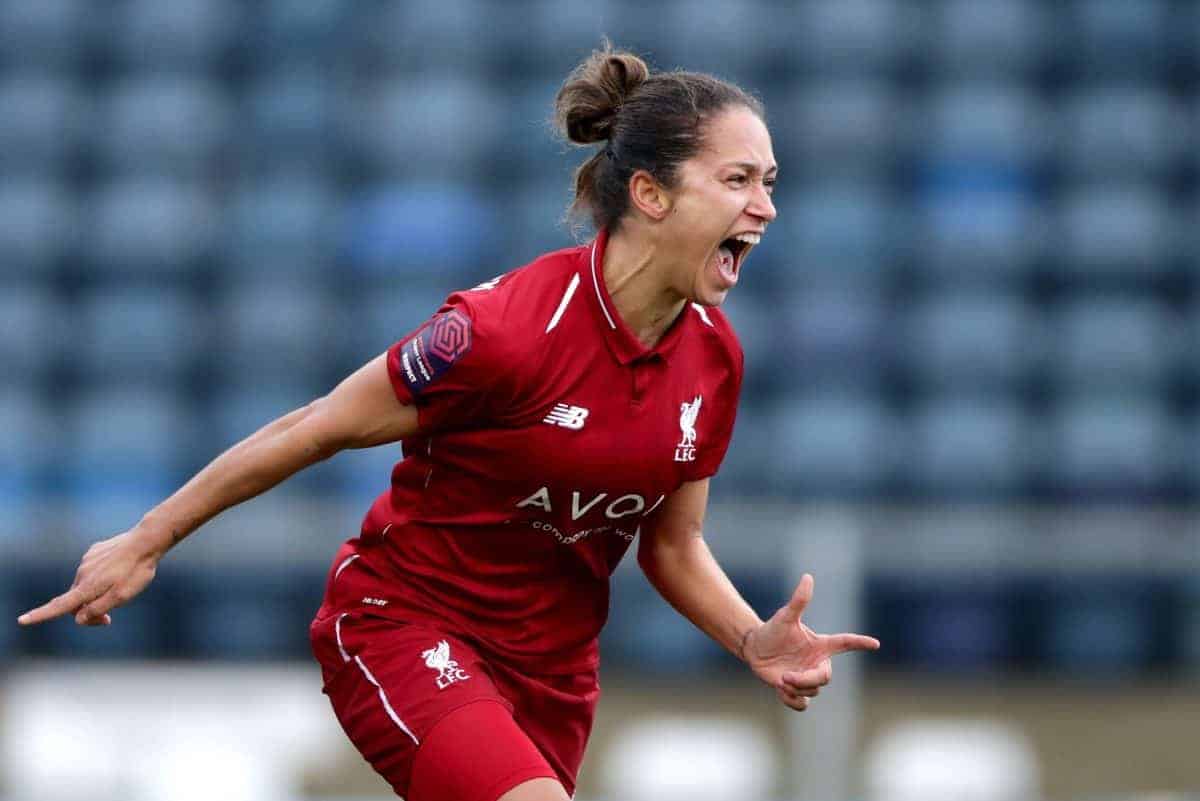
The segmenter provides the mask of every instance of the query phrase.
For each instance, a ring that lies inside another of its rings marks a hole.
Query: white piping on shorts
[[[580,282],[579,274],[575,273],[572,278],[566,291],[559,304],[544,333],[548,333],[557,326]]]
[[[362,661],[359,655],[354,655],[353,660],[370,684],[376,688],[382,704],[389,718],[417,745],[421,744],[419,740],[396,713],[390,703],[383,688]],[[342,613],[335,622],[335,636],[340,654],[345,662],[350,662],[352,658],[345,650],[341,636],[341,621],[348,613]]]

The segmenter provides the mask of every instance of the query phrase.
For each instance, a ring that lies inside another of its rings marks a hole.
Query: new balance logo
[[[590,411],[586,408],[559,403],[549,413],[542,422],[567,428],[573,430],[579,430],[583,428]]]

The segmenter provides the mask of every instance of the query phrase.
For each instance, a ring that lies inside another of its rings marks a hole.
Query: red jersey
[[[337,557],[324,612],[352,609],[406,621],[432,623],[474,641],[480,648],[535,673],[571,673],[597,665],[597,636],[608,615],[610,575],[638,533],[652,527],[665,498],[686,482],[714,475],[730,441],[743,372],[743,355],[732,328],[720,310],[688,304],[654,348],[645,348],[617,315],[601,273],[605,233],[588,245],[554,252],[473,289],[451,295],[433,318],[388,350],[388,372],[400,402],[418,407],[421,433],[403,442],[404,458],[393,469],[390,489],[379,495],[363,522],[360,537],[349,541]]]

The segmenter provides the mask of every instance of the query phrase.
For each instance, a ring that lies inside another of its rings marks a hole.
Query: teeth
[[[757,245],[761,240],[761,235],[757,233],[745,233],[732,237],[736,240],[753,245]]]

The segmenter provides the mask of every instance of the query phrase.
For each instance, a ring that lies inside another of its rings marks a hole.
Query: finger
[[[817,667],[802,671],[791,671],[783,673],[781,677],[783,684],[792,689],[805,689],[827,685],[832,679],[832,662],[826,658]]]
[[[818,696],[821,690],[820,686],[807,687],[803,688],[794,688],[784,684],[779,689],[786,694],[792,697],[803,697],[814,698]]]
[[[794,710],[799,711],[803,711],[807,709],[809,704],[809,698],[805,697],[793,697],[781,691],[777,691],[777,696],[785,705]]]
[[[825,651],[832,655],[854,651],[872,651],[880,648],[880,642],[872,637],[856,634],[843,633],[834,635],[822,635],[821,644]]]
[[[76,614],[76,620],[77,624],[90,627],[99,626],[107,626],[112,624],[112,617],[107,613],[99,615],[86,614],[82,612]]]
[[[74,587],[41,606],[26,612],[18,617],[18,623],[23,626],[35,625],[56,618],[65,614],[76,612],[86,601],[86,595],[78,587]]]
[[[798,621],[805,610],[813,595],[814,580],[811,574],[806,573],[802,577],[793,595],[783,610],[784,619],[790,622]]]

